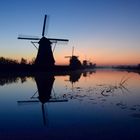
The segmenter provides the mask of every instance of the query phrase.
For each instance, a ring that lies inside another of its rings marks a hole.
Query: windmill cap
[[[50,45],[52,44],[49,39],[45,38],[47,37],[42,37],[39,42],[39,44],[43,44],[41,43],[45,44],[43,43]]]

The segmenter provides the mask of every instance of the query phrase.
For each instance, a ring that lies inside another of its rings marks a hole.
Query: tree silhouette
[[[23,58],[21,58],[20,64],[27,64],[27,60]]]
[[[8,58],[0,57],[0,64],[18,64],[18,61],[13,59]]]

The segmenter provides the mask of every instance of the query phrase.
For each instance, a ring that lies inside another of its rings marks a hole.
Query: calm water
[[[98,70],[95,72],[82,73],[78,72],[67,75],[60,76],[60,75],[55,76],[48,74],[37,75],[34,77],[4,77],[0,76],[0,139],[4,140],[5,139],[13,140],[18,139],[59,139],[64,140],[82,139],[86,140],[101,139],[107,139],[118,140],[122,139],[127,140],[140,140],[140,75],[136,73],[132,73],[109,70]]]

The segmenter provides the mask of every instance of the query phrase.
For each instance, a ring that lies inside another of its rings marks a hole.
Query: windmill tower
[[[67,39],[63,39],[49,38],[45,37],[45,31],[46,23],[47,15],[45,15],[44,20],[43,28],[42,32],[42,36],[41,38],[35,37],[27,37],[19,36],[18,39],[33,40],[37,40],[35,41],[39,40],[40,41],[36,42],[31,41],[31,42],[38,50],[38,51],[35,61],[35,66],[40,69],[40,68],[43,69],[53,69],[55,65],[55,60],[53,54],[52,48],[52,44],[55,43],[55,44],[60,41],[66,42],[70,41]],[[38,49],[35,44],[36,43],[40,44],[39,45]]]

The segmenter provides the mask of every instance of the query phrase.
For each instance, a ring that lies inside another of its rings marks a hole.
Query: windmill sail
[[[37,36],[33,36],[25,35],[18,35],[18,39],[31,40],[39,40],[41,39]]]
[[[42,36],[43,38],[45,33],[46,21],[47,15],[45,15],[44,20],[43,28],[42,32]]]

